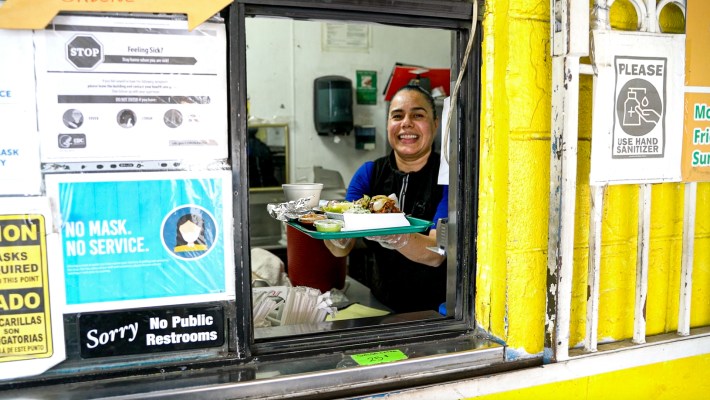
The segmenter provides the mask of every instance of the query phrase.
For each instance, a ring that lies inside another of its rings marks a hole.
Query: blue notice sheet
[[[68,306],[85,304],[171,298],[188,295],[192,301],[201,299],[207,301],[229,298],[233,272],[231,225],[231,174],[227,171],[203,171],[198,174],[194,172],[156,172],[112,174],[52,175],[47,177],[49,196],[55,196],[62,217],[61,231],[67,302]],[[157,305],[153,300],[144,305]]]

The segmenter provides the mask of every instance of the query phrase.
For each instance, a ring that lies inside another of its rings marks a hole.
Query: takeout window
[[[467,38],[467,24],[454,22],[445,27],[417,24],[418,18],[392,16],[392,25],[366,24],[357,27],[359,32],[365,32],[360,41],[341,41],[352,24],[344,21],[334,23],[308,19],[249,18],[249,11],[245,23],[246,85],[237,87],[237,93],[250,100],[250,116],[258,118],[281,118],[288,121],[291,129],[290,148],[290,182],[324,182],[320,200],[345,200],[346,189],[360,166],[389,152],[386,135],[387,105],[384,91],[389,73],[398,60],[425,66],[429,69],[444,68],[453,76],[458,66],[452,59],[460,59],[464,52],[463,40]],[[314,79],[333,75],[354,79],[362,68],[379,73],[379,84],[376,88],[376,104],[357,103],[353,105],[354,125],[372,127],[377,136],[375,149],[368,152],[357,151],[355,135],[317,135],[314,118]],[[381,248],[364,234],[355,240],[355,249],[347,256],[346,279],[352,288],[358,283],[366,300],[372,300],[374,254]],[[454,318],[454,308],[468,312],[468,308],[456,299],[467,299],[470,285],[456,283],[460,276],[457,251],[446,265],[447,293],[447,316],[442,316],[437,310],[410,316],[418,321],[429,318],[434,323],[461,323],[460,313]],[[340,325],[301,327],[296,331],[277,326],[255,330],[255,352],[263,354],[282,351],[283,347],[273,346],[271,339],[304,334],[322,334],[326,343],[342,334]],[[293,244],[292,235],[323,241],[349,232],[318,232],[313,228],[289,221],[285,223],[283,251]],[[416,334],[405,325],[392,326],[387,318],[374,320],[366,318],[361,321],[349,321],[350,328],[362,328],[364,336],[377,331],[380,324],[405,336]],[[475,101],[467,101],[456,111],[461,123],[452,124],[452,132],[475,132],[466,123],[475,119]],[[412,232],[426,235],[434,221],[427,221],[423,227],[410,221]],[[317,176],[326,169],[338,173],[337,183],[333,184]],[[468,77],[462,82],[467,100],[474,93],[472,81]],[[476,140],[471,143],[461,141],[452,149],[474,149]],[[347,18],[339,13],[321,17],[325,20]],[[389,228],[364,229],[374,236]],[[399,321],[410,321],[407,313],[392,316]],[[301,342],[306,347],[321,347],[324,342],[316,340],[307,345]],[[450,213],[457,213],[458,199],[449,206]],[[275,31],[286,40],[269,40]],[[293,264],[287,258],[286,269],[291,275]],[[465,186],[475,191],[475,186],[469,178]],[[249,229],[254,229],[254,217],[249,215]],[[460,172],[452,181],[461,180],[467,172]],[[370,303],[371,308],[380,308],[381,304]],[[441,103],[435,99],[438,113]],[[453,166],[458,159],[452,154]],[[292,48],[293,43],[298,43],[298,48]],[[258,212],[265,215],[263,207]],[[466,215],[476,215],[468,210]],[[369,193],[374,195],[391,193]]]

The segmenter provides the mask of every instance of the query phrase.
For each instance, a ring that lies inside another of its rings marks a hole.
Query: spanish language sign
[[[710,53],[706,47],[710,40],[710,19],[706,16],[710,15],[710,2],[698,0],[688,0],[686,18],[686,81],[684,129],[683,150],[681,169],[684,181],[710,181],[710,67]]]
[[[227,171],[200,171],[196,172],[155,172],[108,174],[60,174],[47,176],[47,194],[58,203],[62,219],[61,234],[68,309],[72,312],[107,310],[234,299],[234,274],[231,232],[232,209],[231,194],[231,173]]]
[[[88,358],[196,349],[223,346],[225,339],[224,311],[220,306],[134,310],[123,312],[84,314],[79,315],[79,324],[81,351],[81,358]]]
[[[0,53],[3,59],[11,62],[0,62],[0,195],[22,194],[41,194],[41,183],[39,137],[36,126],[36,109],[34,71],[34,58],[32,52],[32,31],[6,31],[0,30]]]
[[[592,162],[590,176],[590,184],[622,184],[680,181],[679,163],[682,147],[682,128],[683,100],[680,88],[683,84],[684,64],[682,35],[651,34],[639,32],[593,31],[595,53],[594,60],[598,73],[595,77],[594,86],[592,145]]]
[[[12,212],[0,215],[0,379],[7,379],[38,374],[65,359],[62,313],[63,293],[61,273],[53,272],[51,278],[48,260],[48,240],[57,243],[58,237],[47,229],[47,221],[52,221],[47,198],[16,199],[0,199],[0,208]],[[18,213],[21,208],[27,209],[30,213]]]
[[[42,162],[50,163],[94,161],[140,161],[146,158],[145,149],[149,148],[150,160],[202,160],[227,159],[227,138],[226,33],[222,23],[205,23],[190,33],[182,22],[172,19],[114,18],[59,16],[48,29],[35,33],[39,125]]]
[[[0,325],[3,333],[0,337],[0,353],[20,356],[31,355],[42,357],[50,356],[52,352],[50,325],[49,293],[46,246],[44,242],[45,231],[43,215],[0,215],[0,281],[2,285],[0,292]]]

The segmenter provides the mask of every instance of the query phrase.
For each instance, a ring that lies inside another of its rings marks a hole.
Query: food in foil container
[[[271,203],[267,204],[267,211],[270,216],[278,220],[286,222],[296,220],[301,216],[313,211],[308,204],[313,196],[303,198],[283,203]]]

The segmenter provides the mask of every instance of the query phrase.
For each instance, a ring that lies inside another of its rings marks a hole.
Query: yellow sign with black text
[[[51,311],[49,293],[49,276],[48,269],[45,220],[43,215],[0,215],[0,362],[4,362],[51,357],[53,355]]]

